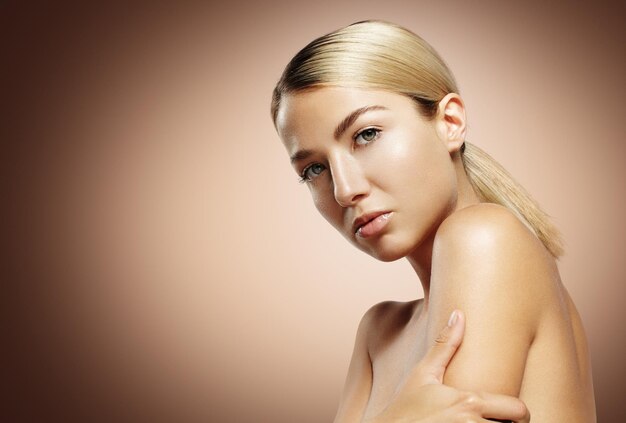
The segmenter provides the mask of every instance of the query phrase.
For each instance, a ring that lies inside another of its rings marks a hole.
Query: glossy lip
[[[389,211],[378,211],[374,212],[371,212],[363,214],[354,220],[353,225],[353,233],[356,234],[359,228],[364,225],[382,215],[391,212]]]

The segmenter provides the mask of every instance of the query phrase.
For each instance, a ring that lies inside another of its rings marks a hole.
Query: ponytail
[[[485,202],[500,204],[512,212],[538,237],[555,259],[563,255],[563,246],[560,232],[550,221],[548,216],[522,186],[515,181],[511,176],[498,162],[477,146],[466,141],[464,151],[461,156],[466,173],[474,190],[481,200]]]

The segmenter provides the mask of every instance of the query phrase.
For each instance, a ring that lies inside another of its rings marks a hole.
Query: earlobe
[[[437,126],[440,138],[444,141],[449,152],[452,153],[460,150],[465,140],[466,128],[466,122],[465,107],[463,101],[459,95],[455,93],[449,93],[440,101],[437,114]]]

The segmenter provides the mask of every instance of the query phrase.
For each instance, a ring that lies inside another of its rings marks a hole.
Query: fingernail
[[[448,327],[452,327],[455,323],[456,322],[458,317],[458,313],[457,310],[454,310],[451,314],[449,319],[448,322]]]

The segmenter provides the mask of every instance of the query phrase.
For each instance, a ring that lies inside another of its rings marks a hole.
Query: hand
[[[508,421],[527,423],[531,420],[525,404],[517,398],[500,395],[485,393],[464,392],[442,384],[446,368],[462,341],[465,325],[464,315],[459,311],[454,311],[451,316],[450,320],[426,355],[414,368],[401,389],[397,392],[389,406],[379,415],[372,419],[368,419],[364,423],[408,422],[421,423],[438,423]]]

